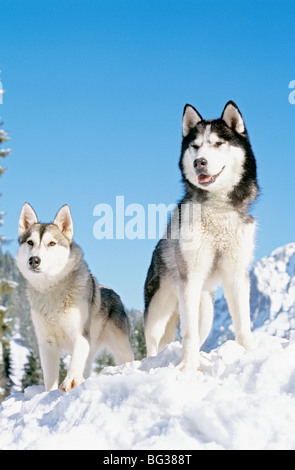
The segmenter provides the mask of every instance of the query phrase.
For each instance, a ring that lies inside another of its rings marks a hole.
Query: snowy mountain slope
[[[29,387],[24,394],[18,393],[8,398],[0,407],[0,449],[102,449],[106,450],[139,449],[295,449],[295,334],[288,340],[261,334],[255,334],[256,349],[248,353],[235,342],[229,341],[209,353],[201,353],[202,371],[184,375],[175,368],[181,358],[181,346],[178,342],[169,344],[156,358],[149,358],[120,366],[107,368],[100,376],[91,378],[72,391],[65,394],[59,391],[45,393],[43,387]]]
[[[254,267],[252,274],[252,289],[251,308],[253,319],[254,327],[259,328],[263,327],[264,331],[277,336],[286,336],[289,330],[295,328],[295,242],[274,250],[269,257],[262,258]],[[284,319],[281,326],[279,325],[278,318]]]
[[[269,334],[281,337],[289,337],[290,330],[295,329],[295,243],[290,243],[275,250],[268,256],[263,258],[255,264],[250,274],[251,286],[251,291],[250,306],[253,329],[257,331],[265,332]],[[209,337],[204,346],[204,350],[208,351],[216,347],[225,341],[234,338],[234,332],[231,319],[228,310],[224,296],[215,302],[215,315],[213,328]]]

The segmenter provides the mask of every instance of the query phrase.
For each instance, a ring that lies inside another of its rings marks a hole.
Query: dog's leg
[[[171,317],[177,310],[177,285],[170,279],[163,279],[158,290],[154,295],[150,302],[148,309],[145,315],[145,334],[147,350],[147,356],[156,356],[167,343],[164,341],[166,329]]]
[[[212,325],[213,321],[214,305],[214,294],[209,291],[203,291],[201,295],[200,307],[199,316],[199,328],[200,348],[208,336],[210,332]]]
[[[76,337],[74,344],[72,356],[68,371],[65,379],[59,388],[63,391],[67,391],[75,387],[80,384],[84,381],[84,375],[83,375],[86,363],[90,348],[89,341],[86,337],[81,334]]]
[[[183,371],[195,371],[200,367],[199,356],[200,345],[199,330],[199,309],[201,298],[201,293],[203,284],[203,280],[198,276],[190,276],[186,283],[181,282],[179,297],[179,304],[180,320],[182,340],[183,356],[179,369]]]
[[[134,360],[134,356],[129,339],[128,334],[115,327],[112,323],[108,323],[103,332],[99,338],[99,341],[92,345],[86,362],[84,373],[84,377],[85,379],[89,377],[91,372],[92,366],[93,361],[98,354],[101,349],[106,348],[114,357],[116,364],[120,365]]]
[[[236,236],[236,240],[233,244],[231,250],[223,260],[222,277],[225,297],[227,301],[228,306],[234,325],[237,342],[247,349],[252,349],[253,345],[252,340],[250,314],[250,283],[248,269],[252,260],[254,245],[255,223],[250,223],[242,226]]]
[[[50,391],[53,390],[58,389],[59,367],[59,351],[56,344],[54,340],[45,340],[39,343],[39,348],[41,363],[43,374],[46,391]]]
[[[115,358],[116,364],[120,365],[125,363],[127,362],[131,362],[134,360],[134,356],[129,340],[125,335],[121,335],[121,336],[118,340],[117,346],[112,348],[113,352]]]
[[[235,272],[233,275],[225,277],[223,282],[225,295],[233,322],[235,330],[236,338],[237,342],[247,349],[251,349],[252,347],[251,325],[250,316],[250,285],[248,272]]]
[[[156,356],[166,344],[162,340],[165,334],[166,328],[170,319],[170,312],[163,306],[159,309],[159,304],[154,297],[150,304],[146,318],[145,323],[145,335],[147,351],[147,356]]]
[[[134,356],[128,336],[125,332],[123,332],[116,328],[112,325],[107,325],[102,338],[103,343],[112,354],[113,354],[116,364],[120,365],[127,362],[131,362],[134,360]]]
[[[90,351],[88,355],[84,370],[83,377],[84,375],[84,379],[86,379],[91,375],[92,367],[93,362],[97,355],[98,355],[100,348],[97,344],[91,344]]]
[[[159,351],[160,351],[168,344],[175,341],[177,335],[177,331],[179,324],[179,316],[178,309],[170,316],[170,318],[166,326],[164,334],[160,342],[159,347]],[[178,307],[178,303],[177,306]]]

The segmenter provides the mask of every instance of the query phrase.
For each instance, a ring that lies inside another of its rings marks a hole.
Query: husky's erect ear
[[[53,223],[57,226],[62,233],[71,241],[73,237],[73,223],[71,214],[70,209],[68,205],[65,205],[61,207],[61,208],[56,215],[56,216]]]
[[[19,235],[21,236],[34,224],[38,223],[37,215],[36,214],[32,207],[28,203],[24,203],[21,212],[19,219],[19,227],[18,225],[19,231]]]
[[[190,130],[194,128],[199,122],[203,120],[201,116],[192,105],[186,104],[184,108],[182,123],[182,129],[183,137],[185,137],[189,134]]]
[[[242,115],[239,110],[237,106],[233,101],[229,101],[225,106],[221,118],[224,120],[228,127],[229,127],[235,131],[240,134],[242,134],[246,133],[246,130]]]

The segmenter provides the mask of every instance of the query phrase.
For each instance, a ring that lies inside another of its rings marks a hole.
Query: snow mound
[[[113,450],[164,449],[168,450],[211,449],[295,449],[295,332],[288,340],[257,333],[255,337],[256,348],[248,353],[234,341],[228,341],[209,353],[201,352],[201,371],[185,374],[178,371],[176,366],[180,362],[181,346],[178,342],[169,344],[156,358],[148,358],[116,367],[108,367],[97,377],[90,378],[77,388],[65,394],[59,391],[45,392],[43,387],[36,386],[27,388],[24,393],[15,393],[0,405],[0,449],[96,449]]]

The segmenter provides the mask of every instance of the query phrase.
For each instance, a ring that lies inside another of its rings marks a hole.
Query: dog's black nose
[[[37,256],[34,256],[29,258],[29,264],[33,269],[37,268],[40,264],[41,262],[41,258]]]
[[[199,171],[200,171],[204,170],[207,165],[207,163],[208,163],[206,159],[202,157],[198,158],[194,161],[194,167]]]

